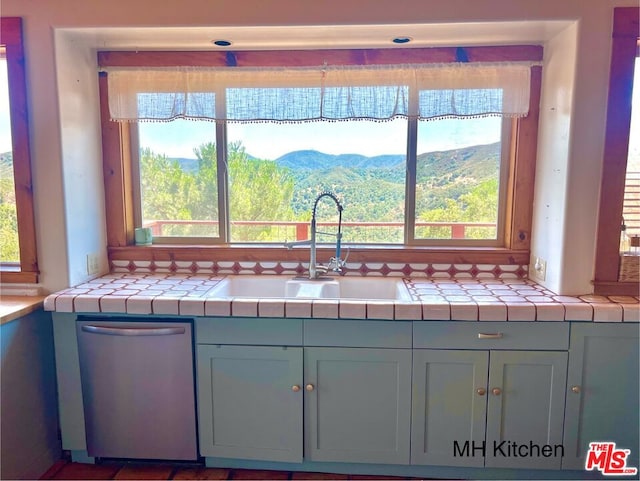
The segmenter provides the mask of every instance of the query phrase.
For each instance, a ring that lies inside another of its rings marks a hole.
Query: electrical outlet
[[[91,254],[87,254],[87,274],[90,275],[95,275],[99,274],[100,267],[99,264],[99,254],[95,253]]]
[[[546,261],[540,257],[536,256],[532,260],[532,266],[531,272],[534,278],[543,282],[546,278]]]

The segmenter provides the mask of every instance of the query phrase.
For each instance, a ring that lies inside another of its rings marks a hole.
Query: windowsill
[[[9,284],[34,284],[38,283],[38,272],[33,272],[21,271],[19,268],[15,269],[11,267],[7,266],[2,266],[0,269],[0,284],[4,283]]]
[[[42,307],[44,300],[46,296],[0,296],[0,325],[10,322],[26,315]]]

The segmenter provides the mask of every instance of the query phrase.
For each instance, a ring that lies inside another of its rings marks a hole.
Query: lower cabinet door
[[[487,407],[487,434],[485,467],[494,467],[560,469],[563,452],[562,442],[567,362],[567,353],[546,351],[491,351]]]
[[[256,346],[197,345],[197,365],[200,454],[204,456],[292,462],[301,462],[303,453],[302,426],[303,387],[302,382],[302,348],[265,347]]]
[[[640,421],[639,417],[640,391],[640,344],[639,339],[640,325],[636,323],[573,323],[571,333],[564,438],[565,452],[562,469],[585,469],[590,442],[614,442],[615,449],[630,450],[625,460],[627,467],[640,467]],[[593,469],[614,467],[596,463]],[[601,452],[594,452],[593,459],[597,459]]]
[[[489,357],[489,351],[437,350],[413,350],[413,389],[411,464],[461,466],[484,466],[486,413],[486,391]]]
[[[335,348],[305,348],[304,354],[305,388],[305,459],[315,461],[353,462],[393,464],[408,464],[410,460],[411,368],[411,349]]]

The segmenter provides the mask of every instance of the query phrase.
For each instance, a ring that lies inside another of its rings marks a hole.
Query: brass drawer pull
[[[477,394],[481,396],[484,396],[486,393],[486,389],[484,388],[477,388],[476,391]]]
[[[503,333],[499,332],[497,333],[478,333],[478,339],[500,339],[503,337]]]

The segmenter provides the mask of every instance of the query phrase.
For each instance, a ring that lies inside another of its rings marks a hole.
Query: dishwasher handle
[[[139,327],[129,327],[125,328],[117,327],[112,327],[89,325],[83,325],[82,330],[86,332],[94,334],[120,336],[155,336],[178,335],[185,333],[185,327],[155,327],[151,328]]]

